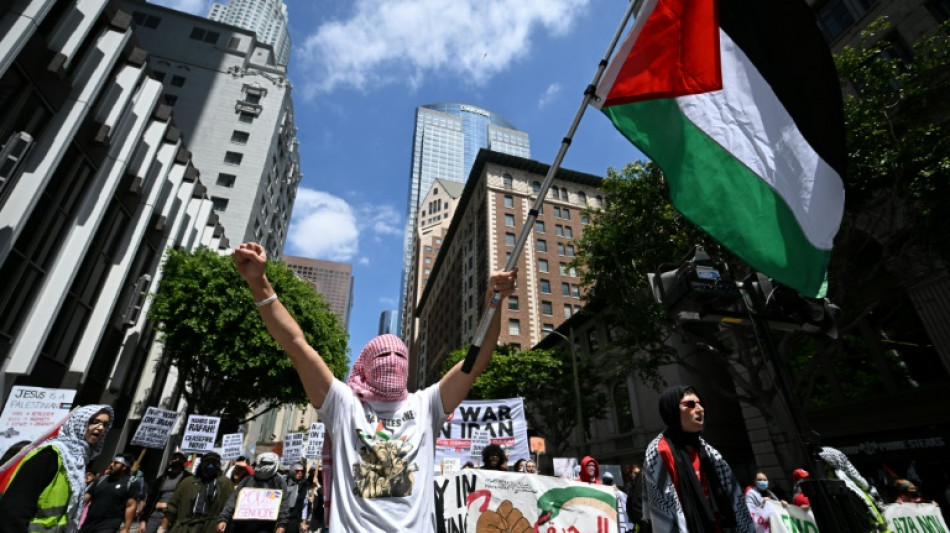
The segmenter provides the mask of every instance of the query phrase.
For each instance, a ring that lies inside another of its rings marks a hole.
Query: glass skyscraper
[[[231,0],[226,4],[216,3],[212,4],[207,18],[216,21],[242,28],[255,32],[259,41],[273,46],[276,62],[286,67],[289,63],[291,44],[288,26],[288,13],[286,4],[281,0]]]
[[[411,165],[400,296],[400,330],[406,307],[405,301],[413,253],[413,238],[419,204],[437,178],[461,182],[466,181],[478,152],[482,148],[530,159],[530,146],[528,134],[518,130],[508,120],[494,112],[472,105],[457,103],[437,103],[417,107],[413,139],[413,151]]]

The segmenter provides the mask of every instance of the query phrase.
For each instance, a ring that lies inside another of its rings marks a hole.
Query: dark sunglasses
[[[680,402],[680,405],[686,406],[687,408],[692,409],[696,408],[698,406],[702,407],[703,405],[704,404],[700,401],[696,400],[685,400],[687,401]]]

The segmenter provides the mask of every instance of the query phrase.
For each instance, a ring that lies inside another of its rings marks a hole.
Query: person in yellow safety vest
[[[891,533],[884,515],[884,504],[876,489],[859,473],[844,453],[837,449],[823,445],[819,451],[819,456],[825,464],[825,468],[829,478],[837,479],[843,481],[848,489],[855,495],[863,508],[867,522],[859,526],[861,531],[870,532]]]
[[[107,433],[111,427],[114,417],[114,410],[109,405],[90,405],[74,409],[60,429],[58,436],[44,442],[26,456],[17,467],[8,487],[0,501],[0,533],[71,533],[78,531],[85,485],[85,466],[102,451]]]

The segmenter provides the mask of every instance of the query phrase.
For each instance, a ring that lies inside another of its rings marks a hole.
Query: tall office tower
[[[151,76],[165,84],[164,101],[173,107],[177,122],[192,152],[195,165],[200,171],[214,205],[214,214],[233,242],[254,241],[260,243],[271,257],[279,257],[283,250],[298,185],[301,179],[291,87],[287,80],[286,67],[275,62],[273,47],[258,41],[254,32],[136,0],[125,0],[121,5],[134,16],[139,45],[149,52]]]
[[[284,256],[283,260],[298,276],[309,281],[322,296],[345,329],[348,330],[350,314],[352,309],[354,279],[352,275],[352,264],[326,261],[294,256]],[[254,443],[258,454],[281,440],[288,433],[292,433],[302,428],[308,429],[312,423],[318,421],[318,414],[312,405],[301,406],[287,405],[275,410],[270,411],[249,423],[246,433],[245,444],[249,446]]]
[[[478,323],[483,313],[489,273],[503,268],[539,191],[549,166],[533,160],[482,150],[475,161],[470,178],[459,196],[450,203],[454,213],[446,229],[433,232],[431,253],[420,241],[422,274],[417,280],[417,304],[404,319],[410,351],[410,389],[422,388],[438,379],[445,355],[473,341]],[[599,190],[601,177],[560,168],[518,261],[519,281],[516,291],[500,311],[502,326],[499,343],[529,348],[583,307],[579,273],[568,265],[575,256],[574,239],[580,238],[589,220],[583,212],[584,207],[603,205]],[[424,207],[435,195],[435,184]],[[434,256],[427,267],[426,253]]]
[[[348,329],[353,302],[353,295],[354,279],[352,275],[352,265],[348,263],[334,262],[287,255],[282,259],[297,275],[309,281],[329,305],[332,312],[336,314],[344,328]]]
[[[378,335],[391,334],[398,334],[396,319],[398,313],[394,310],[386,310],[381,313],[379,322]]]
[[[466,182],[480,148],[485,148],[498,152],[530,158],[529,134],[517,130],[509,121],[497,114],[475,106],[458,103],[438,103],[418,107],[415,120],[404,246],[404,254],[400,295],[400,330],[404,338],[406,333],[405,321],[407,306],[415,306],[406,297],[414,251],[413,244],[417,213],[421,201],[437,178],[461,182]]]
[[[175,408],[166,377],[175,370],[153,364],[151,350],[155,331],[146,314],[160,280],[162,252],[171,246],[190,251],[200,246],[225,251],[230,245],[212,212],[212,204],[170,107],[162,103],[162,84],[148,76],[147,54],[135,44],[135,30],[130,19],[114,1],[40,0],[12,3],[13,9],[0,9],[0,187],[0,343],[0,405],[4,404],[14,385],[75,390],[74,405],[111,404],[116,409],[104,456],[110,456],[132,437],[128,432],[147,405]],[[0,435],[0,449],[27,436],[24,425]]]
[[[288,65],[291,51],[291,42],[288,27],[288,12],[286,4],[281,0],[230,0],[228,4],[213,3],[207,18],[211,20],[250,30],[256,33],[258,41],[273,46],[277,63],[284,66]]]

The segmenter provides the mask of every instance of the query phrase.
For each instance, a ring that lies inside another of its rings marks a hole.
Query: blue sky
[[[532,159],[551,163],[628,3],[624,0],[287,0],[293,49],[288,75],[293,85],[303,178],[295,206],[285,254],[352,263],[355,280],[353,309],[349,328],[351,359],[376,334],[380,311],[397,307],[415,107],[429,103],[455,101],[476,105],[498,113],[530,135]],[[610,166],[618,168],[640,156],[599,111],[589,107],[561,166],[602,176]],[[212,2],[205,0],[156,0],[152,2],[205,17]]]

